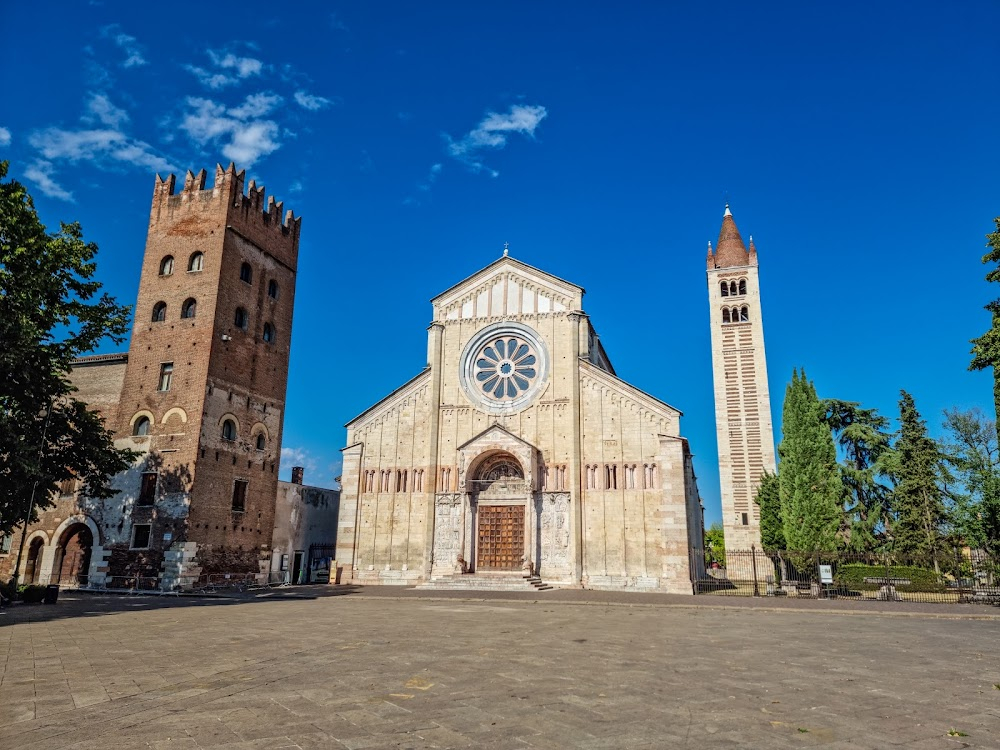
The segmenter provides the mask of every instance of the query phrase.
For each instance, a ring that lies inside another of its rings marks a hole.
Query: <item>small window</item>
[[[154,504],[155,500],[157,482],[158,476],[156,472],[144,472],[142,475],[139,495],[137,501],[137,505],[142,506],[149,506]]]
[[[739,281],[739,295],[746,295],[747,291],[747,282],[744,278]]]
[[[728,308],[724,308],[722,311],[722,323],[730,323],[731,321],[730,312]]]
[[[265,450],[266,444],[266,439],[264,433],[257,434],[256,443],[256,450],[261,451]]]
[[[253,274],[251,266],[249,264],[244,262],[241,266],[240,271],[240,280],[246,283],[252,283],[252,278]]]
[[[720,284],[721,297],[725,297],[729,296],[729,290],[728,283],[723,280]]]
[[[745,322],[749,321],[749,315],[747,306],[743,306],[740,310],[740,321]]]
[[[172,363],[163,363],[161,364],[158,388],[159,391],[169,391],[171,386],[173,365]]]
[[[13,538],[10,534],[5,534],[0,537],[0,554],[6,554],[10,553],[12,546],[12,542]]]
[[[748,513],[744,512],[741,515],[742,525],[745,526],[749,525],[748,522]]]
[[[142,416],[133,424],[133,436],[145,436],[149,435],[151,423],[148,417]]]
[[[245,512],[246,508],[246,497],[248,484],[248,480],[238,479],[234,481],[232,500],[232,512]]]
[[[194,318],[196,315],[197,301],[193,298],[189,298],[183,303],[181,311],[181,318],[184,319]]]
[[[268,288],[268,296],[273,299],[277,300],[279,296],[279,288],[277,282],[273,279],[269,281]]]
[[[154,305],[151,318],[152,322],[163,322],[166,317],[167,304],[161,300]]]
[[[248,316],[246,310],[243,308],[237,308],[235,313],[234,322],[235,326],[245,331],[248,326]]]
[[[235,441],[237,437],[237,430],[235,422],[231,419],[227,419],[223,422],[222,429],[222,440]]]
[[[136,524],[133,528],[133,533],[131,549],[145,549],[149,547],[151,532],[151,524]]]
[[[737,285],[735,281],[731,281],[730,284],[730,295],[732,296],[736,296],[737,294]]]
[[[203,270],[204,256],[202,252],[195,252],[190,257],[188,267],[188,272],[198,272]]]
[[[271,343],[274,341],[274,330],[273,326],[269,323],[265,323],[263,329],[263,333],[262,337],[264,342]]]
[[[168,255],[161,260],[159,271],[159,276],[170,276],[173,272],[174,264],[174,260],[173,256]]]

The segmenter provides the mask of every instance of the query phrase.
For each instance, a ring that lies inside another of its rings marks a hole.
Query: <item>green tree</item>
[[[998,447],[996,421],[976,409],[964,411],[952,409],[945,411],[945,427],[949,436],[947,447],[948,456],[957,473],[963,492],[951,492],[954,501],[953,518],[955,530],[970,547],[987,550],[994,559],[1000,559],[1000,451]]]
[[[887,484],[888,477],[884,457],[891,448],[891,434],[889,430],[889,420],[872,409],[864,409],[857,403],[827,398],[823,403],[825,421],[839,443],[843,456],[840,466],[840,474],[844,486],[845,506],[841,532],[847,548],[856,551],[871,551],[878,547],[890,520],[891,489]]]
[[[893,494],[894,524],[892,530],[893,550],[904,553],[929,555],[937,568],[942,549],[947,515],[943,482],[947,476],[943,455],[936,442],[927,435],[926,425],[916,408],[912,396],[904,390],[899,401],[900,426],[891,461],[896,485]]]
[[[717,522],[711,525],[704,533],[704,540],[706,564],[718,563],[719,567],[725,567],[726,563],[725,554],[725,545],[724,530],[721,524]]]
[[[93,498],[106,498],[114,494],[108,484],[111,476],[129,467],[135,453],[114,448],[112,433],[105,428],[100,417],[75,397],[68,377],[73,359],[94,349],[105,337],[120,343],[128,330],[129,310],[100,292],[100,283],[94,280],[96,245],[84,242],[79,224],[62,224],[59,232],[49,234],[39,220],[30,195],[19,182],[6,179],[9,164],[0,161],[0,380],[0,532],[7,533],[26,519],[35,520],[38,510],[54,505],[52,498],[60,482],[74,478],[82,482],[82,492]]]
[[[973,356],[969,369],[976,370],[992,368],[994,381],[993,387],[994,407],[998,430],[1000,430],[1000,298],[987,304],[984,308],[991,313],[992,319],[991,327],[987,332],[971,341],[973,347],[971,352]],[[987,247],[991,249],[982,258],[982,263],[995,265],[985,276],[987,282],[1000,282],[1000,216],[994,219],[996,231],[987,235]]]
[[[760,529],[762,546],[766,550],[786,550],[786,544],[781,513],[781,506],[779,482],[778,475],[764,471],[754,500],[760,509]]]
[[[780,469],[778,474],[781,515],[787,549],[801,552],[831,551],[836,549],[842,513],[843,486],[838,473],[835,449],[831,431],[824,421],[824,409],[804,371],[800,375],[795,370],[787,388],[783,409],[782,440],[779,445]]]

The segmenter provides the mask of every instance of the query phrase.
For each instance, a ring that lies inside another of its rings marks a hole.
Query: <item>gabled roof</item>
[[[505,254],[497,260],[440,293],[430,300],[433,304],[464,286],[477,284],[505,266],[513,270],[541,276],[557,287],[570,294],[577,293],[582,296],[585,292],[584,288],[544,271],[517,260]]]
[[[430,367],[425,367],[422,371],[386,396],[347,422],[344,426],[348,428],[359,420],[377,409],[401,394],[409,387],[413,385],[421,379],[429,376],[431,370]]]
[[[498,424],[494,424],[489,427],[459,446],[456,450],[462,450],[468,446],[480,440],[491,432],[500,432],[512,439],[518,443],[533,449],[533,445],[507,430]]]

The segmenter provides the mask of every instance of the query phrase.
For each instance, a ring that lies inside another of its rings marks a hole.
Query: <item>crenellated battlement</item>
[[[244,193],[245,170],[237,171],[232,161],[227,169],[217,163],[213,187],[206,189],[207,173],[203,168],[197,173],[187,170],[181,191],[175,192],[178,178],[170,173],[165,179],[156,174],[150,220],[151,226],[165,220],[172,221],[177,219],[177,213],[187,210],[206,211],[211,204],[218,202],[220,209],[224,204],[227,214],[227,224],[238,223],[243,231],[259,228],[278,229],[286,236],[291,235],[297,239],[302,217],[296,217],[291,209],[285,212],[283,202],[276,202],[274,196],[266,196],[264,186],[257,187],[256,182],[251,180]]]

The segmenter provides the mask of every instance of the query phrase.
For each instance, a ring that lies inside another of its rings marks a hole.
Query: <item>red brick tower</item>
[[[109,574],[118,574],[123,563],[133,568],[138,555],[149,568],[160,564],[165,586],[192,572],[255,571],[269,557],[286,390],[300,223],[290,210],[282,218],[282,207],[251,182],[244,195],[244,172],[229,168],[217,166],[214,185],[206,190],[206,172],[187,173],[182,191],[175,195],[175,177],[156,178],[132,336],[117,419],[117,437],[148,453],[132,481],[124,482],[123,522],[132,525],[119,538],[128,539],[128,554],[112,550]]]

